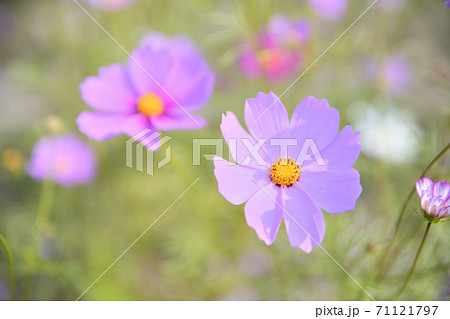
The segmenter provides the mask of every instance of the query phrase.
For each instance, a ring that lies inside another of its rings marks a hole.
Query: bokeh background
[[[129,58],[72,0],[2,1],[0,5],[0,152],[3,156],[0,171],[0,231],[11,248],[16,276],[17,300],[75,300],[195,179],[200,179],[82,298],[89,300],[368,300],[368,296],[318,247],[309,254],[290,246],[283,225],[273,246],[266,246],[246,224],[242,206],[233,206],[218,193],[212,162],[202,159],[202,166],[192,166],[192,138],[222,138],[219,128],[222,112],[233,111],[243,124],[244,99],[256,96],[258,91],[282,93],[302,72],[276,81],[249,78],[240,70],[238,60],[243,41],[265,25],[272,15],[281,14],[311,23],[312,30],[306,65],[310,65],[369,5],[372,1],[350,0],[343,16],[337,20],[324,18],[306,1],[283,0],[227,1],[138,0],[119,10],[103,10],[83,0],[78,0],[123,47],[131,51],[148,32],[155,31],[168,35],[187,35],[197,44],[215,74],[216,82],[211,99],[199,113],[207,119],[209,125],[200,131],[170,131],[173,161],[151,176],[125,166],[125,135],[103,142],[92,141],[77,131],[75,118],[89,108],[80,97],[79,85],[87,76],[96,75],[99,67],[114,63],[125,63]],[[425,166],[450,141],[450,9],[441,1],[380,0],[281,98],[290,113],[305,96],[325,98],[340,111],[341,126],[350,125],[361,132],[362,153],[355,167],[359,170],[364,190],[354,211],[336,215],[325,214],[327,230],[322,246],[376,299],[392,299],[403,282],[422,238],[426,223],[415,212],[421,207],[416,195],[409,205],[397,239],[380,275],[380,259],[390,239],[401,207]],[[27,176],[26,167],[33,146],[43,135],[73,132],[94,146],[98,159],[98,176],[92,184],[70,188],[38,182]],[[450,300],[449,224],[433,225],[414,278],[401,298],[416,300]],[[9,300],[9,272],[6,254],[0,249],[0,299]],[[448,179],[450,160],[448,156],[440,160],[427,175],[433,179]],[[50,205],[51,214],[44,228],[36,231],[36,215],[39,205]],[[399,72],[407,78],[399,90],[392,90]],[[402,60],[402,70],[388,68],[391,59]],[[53,197],[43,199],[42,190],[50,187]],[[204,153],[212,152],[214,148],[204,147]],[[160,151],[155,158],[165,157]]]

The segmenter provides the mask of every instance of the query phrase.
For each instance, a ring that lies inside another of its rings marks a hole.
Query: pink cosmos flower
[[[261,31],[254,39],[250,39],[244,44],[242,53],[239,58],[240,67],[246,75],[252,78],[264,77],[271,81],[275,81],[288,76],[298,73],[305,63],[306,53],[310,37],[310,26],[305,22],[298,22],[281,15],[278,15],[271,18],[266,29]]]
[[[309,4],[317,15],[323,18],[334,21],[338,21],[342,19],[345,15],[347,11],[348,5],[348,0],[308,0]]]
[[[103,140],[122,134],[128,135],[132,137],[145,129],[156,131],[162,130],[167,131],[181,129],[197,129],[206,125],[206,121],[202,117],[191,114],[204,106],[212,92],[214,81],[214,76],[203,57],[189,40],[182,38],[167,38],[159,34],[151,34],[144,39],[139,47],[132,52],[128,65],[114,64],[99,69],[99,75],[88,77],[80,86],[82,99],[96,110],[81,113],[77,119],[78,129],[92,139]],[[150,149],[155,150],[159,148],[159,142],[145,145]],[[143,141],[143,137],[136,140]]]
[[[47,136],[40,139],[35,145],[32,151],[32,156],[28,164],[28,174],[34,179],[41,181],[45,179],[49,179],[65,187],[69,187],[80,184],[87,184],[93,181],[96,175],[97,167],[96,158],[93,149],[83,140],[72,134],[66,134],[59,136]]]
[[[107,10],[119,10],[124,8],[132,3],[136,1],[137,0],[87,0],[91,5],[97,8]]]
[[[427,219],[433,222],[438,222],[443,220],[450,216],[450,185],[448,181],[442,182],[438,180],[435,184],[426,175],[423,179],[419,179],[416,183],[416,191],[418,195],[421,199],[421,206],[425,215]]]
[[[256,231],[258,237],[268,245],[273,244],[283,217],[291,247],[298,247],[308,253],[322,242],[325,232],[325,221],[321,209],[333,215],[354,209],[356,202],[362,191],[359,172],[352,167],[360,154],[359,132],[354,132],[350,126],[346,126],[339,132],[339,112],[328,104],[327,100],[318,100],[313,97],[306,98],[296,107],[290,120],[287,111],[274,93],[265,94],[261,92],[255,98],[247,99],[245,105],[245,120],[249,133],[244,130],[233,113],[229,112],[222,116],[221,130],[236,164],[231,163],[219,157],[214,157],[214,173],[218,183],[219,192],[232,204],[238,205],[246,202],[244,209],[247,224]],[[255,153],[255,144],[260,149]]]

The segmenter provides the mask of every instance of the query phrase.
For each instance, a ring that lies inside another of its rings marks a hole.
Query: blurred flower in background
[[[430,221],[435,222],[443,221],[447,219],[450,215],[450,185],[448,181],[442,182],[443,181],[438,181],[435,183],[425,175],[424,178],[417,181],[416,185],[416,189],[417,193],[421,200],[421,206],[426,218]]]
[[[446,6],[450,8],[450,1],[446,1],[445,4]]]
[[[87,0],[91,5],[95,7],[100,9],[111,10],[119,10],[124,8],[137,0]]]
[[[381,70],[380,77],[381,83],[383,90],[392,94],[395,95],[403,93],[409,89],[412,75],[412,72],[408,62],[404,57],[398,56],[391,56],[386,59],[381,66]]]
[[[334,21],[338,21],[344,18],[347,12],[348,4],[348,0],[307,0],[310,5],[316,14],[322,18]]]
[[[81,113],[77,119],[78,129],[92,139],[103,140],[122,134],[126,134],[132,137],[144,129],[169,131],[179,129],[198,129],[206,125],[206,121],[201,117],[190,113],[203,107],[208,100],[213,90],[214,76],[206,62],[198,50],[189,40],[182,38],[169,39],[159,34],[153,34],[144,38],[142,44],[132,52],[132,56],[127,65],[115,64],[99,69],[99,76],[88,77],[80,86],[82,97],[87,104],[96,109],[96,112],[89,111]],[[156,150],[160,144],[156,141],[146,145],[149,149]]]
[[[379,107],[362,102],[355,102],[351,108],[350,117],[353,119],[355,128],[361,131],[361,139],[362,151],[368,156],[395,163],[404,163],[413,161],[418,152],[419,147],[417,131],[416,125],[407,112],[398,110],[396,107],[388,104],[389,110],[381,111]]]
[[[382,91],[390,95],[394,96],[403,94],[410,88],[413,72],[409,62],[405,57],[398,55],[392,55],[394,56],[389,56],[379,62],[373,58],[368,59],[366,65],[366,73],[369,79],[369,81],[377,83]]]
[[[23,173],[24,167],[24,158],[22,154],[19,150],[12,148],[8,148],[3,151],[2,162],[4,168],[12,174],[15,175],[19,175]]]
[[[263,77],[270,81],[275,81],[294,74],[298,73],[304,65],[308,54],[311,29],[308,23],[304,21],[297,21],[282,15],[276,15],[271,18],[266,28],[262,30],[254,37],[250,39],[246,39],[239,60],[241,68],[246,75],[252,78]]]
[[[318,100],[313,97],[308,97],[301,101],[295,109],[290,122],[287,110],[275,94],[259,92],[256,98],[247,99],[245,105],[245,119],[250,135],[242,128],[233,112],[227,112],[222,118],[221,130],[226,142],[234,141],[236,147],[230,147],[231,154],[238,165],[232,164],[218,156],[214,157],[214,171],[218,184],[219,191],[231,204],[238,205],[246,202],[244,210],[247,224],[256,231],[259,239],[270,245],[274,242],[283,218],[291,246],[300,248],[308,254],[313,248],[321,244],[325,233],[325,221],[321,209],[331,214],[335,214],[353,210],[362,191],[359,172],[352,167],[360,154],[359,132],[355,132],[347,125],[339,134],[339,111],[328,104],[326,99]],[[264,138],[261,155],[265,164],[257,162],[243,142],[247,138],[253,146]],[[283,156],[279,146],[268,142],[274,138],[279,139],[287,138],[296,139],[297,144],[291,146]],[[311,150],[320,153],[323,163],[310,155],[302,159],[302,154]],[[308,139],[312,140],[317,151],[304,148]],[[297,158],[301,165],[295,163]],[[249,164],[247,158],[252,158]]]
[[[34,179],[41,181],[45,179],[49,179],[65,187],[71,187],[80,184],[87,184],[93,181],[96,175],[97,167],[96,158],[93,149],[83,140],[72,134],[65,134],[58,136],[45,136],[38,141],[33,148],[32,152],[32,156],[28,164],[28,174]]]

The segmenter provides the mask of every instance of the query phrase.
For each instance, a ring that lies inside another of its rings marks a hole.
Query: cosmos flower
[[[32,156],[28,164],[28,173],[33,179],[41,181],[45,179],[49,179],[65,187],[69,187],[80,184],[87,184],[93,181],[96,175],[97,168],[96,159],[93,149],[84,141],[71,133],[58,136],[47,136],[40,139],[35,145],[32,151]]]
[[[439,180],[435,183],[425,175],[423,179],[419,179],[416,183],[416,191],[421,200],[421,205],[424,215],[426,219],[432,222],[440,222],[446,220],[450,217],[450,185],[448,181],[443,182]]]
[[[137,0],[87,0],[91,5],[97,8],[107,10],[119,10],[124,8]]]
[[[268,246],[274,242],[283,217],[291,246],[300,248],[308,253],[322,242],[325,232],[325,221],[321,209],[333,215],[354,209],[356,202],[362,191],[359,172],[352,167],[360,154],[359,132],[354,132],[350,126],[346,126],[339,132],[339,112],[328,104],[327,100],[318,100],[313,97],[305,98],[296,108],[290,120],[283,104],[273,93],[265,94],[260,92],[256,98],[247,99],[245,105],[245,120],[249,133],[244,130],[233,113],[228,111],[222,118],[221,130],[236,164],[227,161],[219,157],[214,158],[214,173],[218,183],[219,192],[232,204],[238,205],[246,202],[244,210],[247,223]],[[250,146],[261,145],[260,151],[256,153]],[[286,148],[279,146],[284,144]]]
[[[197,129],[206,125],[206,121],[201,117],[190,113],[204,107],[212,92],[214,77],[205,60],[191,42],[183,38],[167,38],[159,34],[151,34],[144,39],[139,47],[132,52],[128,65],[114,64],[99,69],[99,75],[88,77],[80,86],[82,97],[86,103],[95,109],[95,111],[87,111],[80,114],[77,120],[79,130],[92,139],[104,140],[121,134],[125,134],[132,137],[145,129],[156,131],[162,130],[167,131],[181,129]],[[152,150],[158,149],[158,142],[145,145]]]
[[[450,1],[446,1],[445,4],[446,7],[450,8]]]
[[[246,75],[252,78],[264,77],[270,81],[275,81],[299,72],[300,69],[304,66],[307,53],[310,36],[310,26],[305,22],[294,21],[282,15],[276,15],[271,18],[266,28],[259,33],[255,38],[247,39],[243,46],[243,50],[239,58],[240,67]]]
[[[317,15],[325,19],[334,21],[338,21],[342,19],[345,15],[347,11],[348,5],[348,0],[308,0],[309,4]]]

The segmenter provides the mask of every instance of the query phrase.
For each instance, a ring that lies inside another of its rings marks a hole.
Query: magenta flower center
[[[159,96],[154,93],[148,93],[141,96],[138,101],[138,111],[143,114],[147,116],[155,116],[163,114],[164,106],[163,102]]]
[[[291,160],[290,157],[281,159],[283,158],[280,157],[277,162],[272,164],[272,167],[270,171],[270,175],[272,180],[276,185],[284,187],[289,186],[296,184],[299,178],[301,170],[300,169],[300,165],[295,164],[295,159]]]

